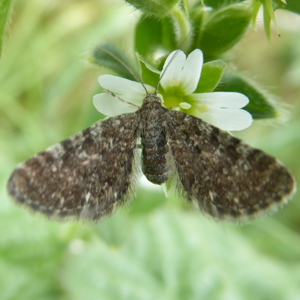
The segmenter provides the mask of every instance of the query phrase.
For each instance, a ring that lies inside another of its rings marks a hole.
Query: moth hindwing
[[[175,175],[178,180],[178,186],[184,197],[204,213],[217,219],[226,220],[247,220],[266,212],[276,210],[286,203],[295,191],[295,182],[286,168],[274,158],[263,152],[247,145],[240,140],[202,120],[182,112],[169,110],[162,106],[160,98],[155,94],[149,94],[145,97],[142,107],[134,113],[125,114],[105,120],[42,152],[18,166],[11,176],[8,183],[8,191],[17,201],[49,216],[72,216],[78,219],[90,219],[97,220],[112,213],[116,207],[133,197],[136,185],[137,139],[141,137],[142,151],[142,169],[146,177],[155,184],[162,184]]]

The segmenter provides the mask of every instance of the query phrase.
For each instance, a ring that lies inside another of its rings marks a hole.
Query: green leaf
[[[300,14],[300,1],[298,0],[288,0],[287,3],[288,4],[284,7],[282,7],[284,5],[281,5],[281,7],[286,9],[287,10],[288,10],[295,13]]]
[[[174,30],[171,18],[167,17],[159,20],[151,18],[148,18],[144,16],[140,20],[137,25],[135,35],[135,47],[138,53],[144,57],[144,59],[157,68],[161,68],[167,56],[172,50],[176,49],[176,44]]]
[[[200,48],[205,54],[206,58],[215,57],[231,48],[241,39],[245,32],[251,20],[251,16],[252,12],[248,6],[239,4],[235,4],[224,8],[215,12],[213,12],[205,18],[207,19],[203,21],[202,27],[199,32],[196,43],[196,48]],[[194,26],[199,26],[199,24],[195,24]]]
[[[203,67],[201,75],[200,81],[196,90],[195,89],[195,93],[199,93],[212,92],[217,86],[223,75],[223,73],[225,69],[226,64],[224,61],[220,60],[215,60],[217,61],[212,61],[204,64]]]
[[[10,11],[12,3],[12,0],[0,0],[0,57],[2,51],[3,43],[5,35],[5,30],[9,19]]]
[[[136,68],[132,64],[129,58],[119,49],[111,43],[104,43],[95,48],[90,59],[91,62],[99,66],[108,68],[120,75],[122,77],[127,78],[131,80],[136,80],[132,73],[128,70],[130,69],[137,75]]]
[[[250,81],[236,72],[232,70],[226,70],[225,74],[217,87],[215,91],[237,92],[241,93],[245,95],[249,98],[249,104],[244,109],[250,112],[253,118],[256,119],[274,118],[278,116],[278,113],[274,107],[269,103],[267,93],[262,92],[256,84]]]
[[[178,0],[124,0],[128,3],[133,6],[137,9],[140,10],[148,16],[154,16],[160,18],[165,16],[169,14],[174,6],[180,1]]]

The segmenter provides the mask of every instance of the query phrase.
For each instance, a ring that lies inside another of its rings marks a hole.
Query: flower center
[[[182,102],[186,102],[184,99],[185,95],[184,90],[177,86],[173,86],[175,87],[169,87],[165,90],[162,93],[164,101],[164,105],[169,109],[180,107],[180,103]]]
[[[169,95],[165,96],[164,97],[164,104],[167,108],[171,109],[169,108],[179,107],[179,103],[180,103],[179,99],[175,96]]]

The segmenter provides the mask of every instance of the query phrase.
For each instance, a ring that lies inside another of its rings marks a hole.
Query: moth
[[[163,184],[175,176],[177,189],[183,198],[192,203],[203,213],[217,220],[246,221],[258,216],[278,209],[288,202],[295,191],[295,181],[286,168],[274,158],[267,154],[246,144],[239,139],[200,119],[182,112],[166,109],[156,91],[152,94],[147,93],[142,105],[136,112],[124,114],[104,120],[77,134],[51,147],[20,164],[12,173],[7,184],[9,194],[19,203],[50,217],[97,220],[112,214],[116,208],[133,198],[137,183],[137,174],[140,168],[148,180],[155,184]],[[138,140],[141,144],[141,158],[139,157]]]

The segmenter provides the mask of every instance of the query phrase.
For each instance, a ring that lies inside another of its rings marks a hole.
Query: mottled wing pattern
[[[247,145],[240,140],[201,120],[190,115],[175,111],[169,111],[167,118],[169,137],[168,137],[180,183],[184,196],[203,212],[217,219],[234,220],[247,220],[265,211],[275,210],[287,202],[295,190],[295,183],[292,177],[285,167],[274,158],[259,150]]]
[[[124,114],[98,123],[66,140],[51,147],[18,166],[9,179],[8,186],[9,193],[19,202],[49,216],[65,217],[70,216],[77,218],[97,220],[112,213],[116,207],[124,203],[131,195],[134,183],[135,153],[137,139],[139,135],[139,122],[137,114]]]

